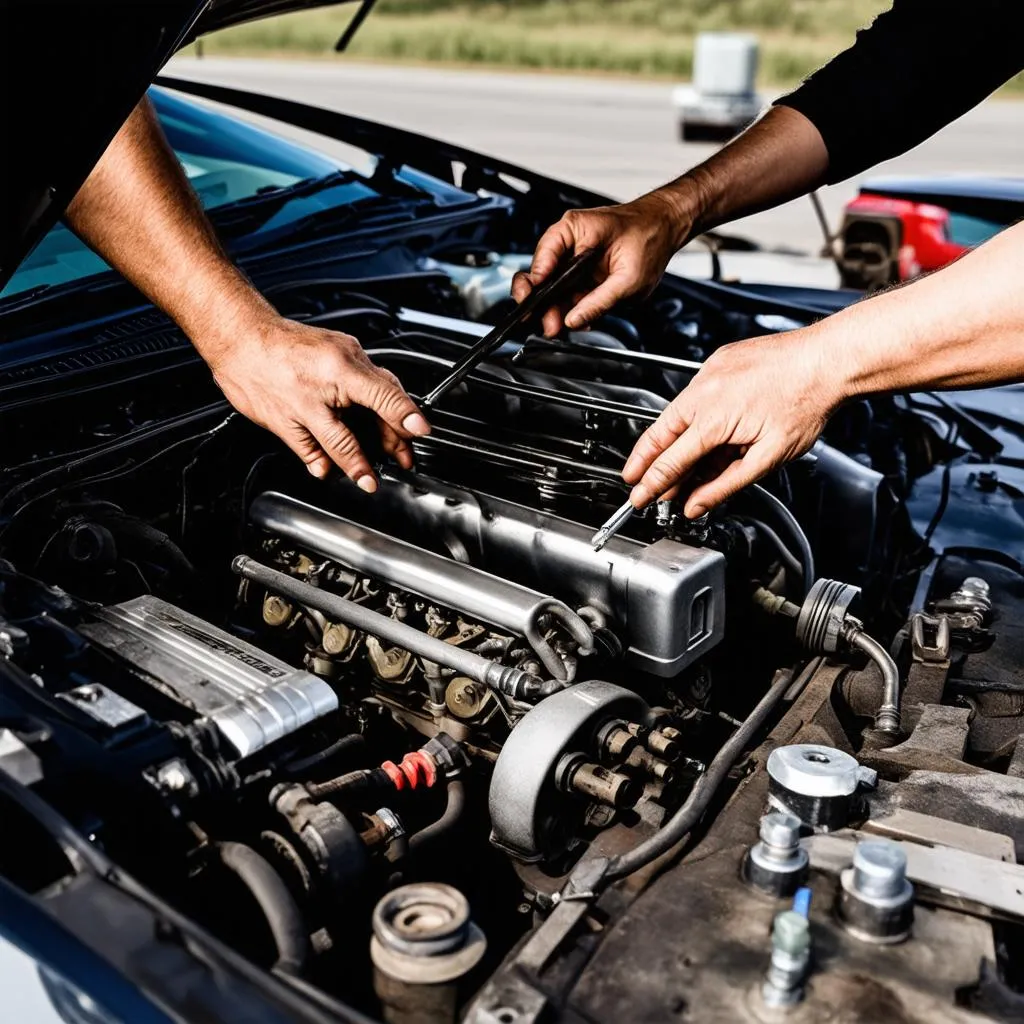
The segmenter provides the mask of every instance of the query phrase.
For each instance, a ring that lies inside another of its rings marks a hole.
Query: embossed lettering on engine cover
[[[96,611],[94,620],[81,625],[78,631],[145,674],[149,682],[166,695],[211,720],[241,756],[246,757],[338,707],[337,695],[327,684],[310,673],[274,659],[257,648],[168,603],[148,595]]]

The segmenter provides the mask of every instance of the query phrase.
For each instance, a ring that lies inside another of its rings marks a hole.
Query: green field
[[[761,83],[773,86],[790,86],[851,42],[856,29],[890,4],[885,0],[584,0],[381,0],[354,40],[346,59],[629,74],[686,80],[691,74],[694,34],[703,30],[742,30],[756,32],[761,42]],[[203,39],[205,54],[284,56],[337,59],[332,47],[350,19],[355,3],[254,22]],[[1024,91],[1024,74],[1015,79],[1012,87]]]
[[[356,37],[349,51],[351,58],[575,71],[597,71],[688,79],[692,69],[693,35],[700,30],[737,29],[757,31],[762,43],[762,80],[783,86],[800,78],[850,41],[856,28],[888,4],[883,0],[587,0],[475,0],[381,0]],[[351,5],[284,16],[228,30],[203,41],[204,53],[329,57],[355,6]]]

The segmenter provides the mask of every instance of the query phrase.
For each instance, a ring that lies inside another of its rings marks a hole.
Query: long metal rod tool
[[[595,551],[600,551],[606,544],[622,527],[637,510],[628,499],[600,528],[592,537],[591,544]]]
[[[420,403],[422,410],[428,410],[448,392],[462,381],[476,366],[502,344],[516,327],[551,305],[553,297],[569,287],[596,256],[596,250],[588,250],[577,255],[551,278],[534,290],[485,336],[473,346],[463,359],[454,365],[451,371]]]

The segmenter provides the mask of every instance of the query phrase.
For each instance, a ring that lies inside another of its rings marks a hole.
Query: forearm
[[[1018,224],[942,270],[906,286],[866,300],[808,329],[810,340],[824,349],[838,370],[842,397],[919,388],[964,388],[1024,380],[1024,291],[1020,286],[1020,268],[1024,262],[1024,224]]]
[[[123,126],[67,210],[70,227],[183,328],[207,360],[215,363],[220,347],[243,331],[252,331],[274,316],[274,311],[225,255],[175,156],[166,141],[150,103],[143,100]]]
[[[733,219],[769,208],[811,191],[824,181],[828,170],[829,156],[818,130],[803,114],[786,107],[774,107],[761,119],[706,161],[656,191],[673,205],[682,235],[691,236]]]

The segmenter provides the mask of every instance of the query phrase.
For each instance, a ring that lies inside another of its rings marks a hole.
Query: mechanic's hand
[[[571,210],[545,232],[538,243],[529,273],[521,272],[513,279],[512,296],[519,302],[552,273],[562,260],[586,250],[599,249],[601,254],[591,271],[596,288],[577,292],[571,299],[546,311],[542,320],[545,336],[554,337],[564,325],[572,330],[584,327],[608,311],[622,299],[638,294],[646,295],[656,286],[672,256],[687,239],[693,226],[692,219],[671,196],[659,189],[626,204],[581,210]]]
[[[355,404],[373,411],[377,416],[382,446],[405,468],[411,468],[413,460],[408,438],[429,434],[430,426],[392,373],[373,364],[354,337],[273,316],[262,326],[209,361],[216,381],[234,407],[248,418],[278,435],[302,460],[313,475],[321,478],[327,475],[333,462],[364,491],[375,492],[377,484],[371,465],[352,433],[337,413]]]
[[[799,456],[811,447],[842,398],[837,373],[830,373],[826,356],[829,346],[818,344],[815,326],[784,334],[726,345],[713,353],[690,383],[661,414],[637,442],[622,472],[626,482],[634,485],[630,501],[639,508],[662,496],[672,496],[679,484],[688,478],[693,486],[685,502],[684,514],[694,519],[786,461]]]

